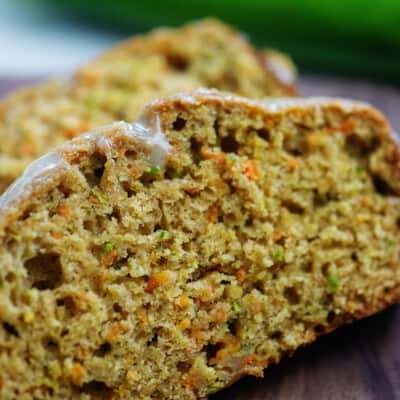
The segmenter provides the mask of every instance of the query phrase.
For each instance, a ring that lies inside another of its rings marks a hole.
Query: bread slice
[[[264,368],[327,332],[356,319],[371,315],[400,299],[400,222],[399,149],[383,116],[368,105],[341,100],[319,99],[257,102],[214,91],[198,91],[190,95],[179,95],[152,102],[136,124],[117,123],[77,138],[33,163],[0,199],[0,384],[1,399],[200,399],[227,386],[244,375],[262,376]]]
[[[137,36],[107,51],[78,71],[76,77],[81,83],[90,85],[99,80],[104,84],[110,83],[113,87],[117,83],[137,85],[138,78],[135,73],[139,72],[143,80],[153,80],[167,72],[186,74],[206,86],[221,89],[254,98],[292,96],[297,95],[296,82],[296,73],[290,60],[287,56],[272,50],[258,51],[249,44],[245,36],[215,19],[206,19],[199,22],[195,22],[178,29],[164,28],[156,29],[149,35]]]
[[[289,96],[295,94],[295,75],[289,63],[277,63],[275,54],[259,52],[250,45],[242,35],[221,23],[213,20],[205,20],[177,29],[160,29],[143,36],[139,36],[107,52],[78,71],[75,78],[69,83],[53,81],[45,83],[33,88],[23,90],[5,100],[0,106],[0,193],[21,174],[24,168],[32,161],[64,141],[95,127],[119,120],[133,121],[146,102],[161,96],[202,87],[212,87],[226,90],[252,98],[259,98],[267,96]]]

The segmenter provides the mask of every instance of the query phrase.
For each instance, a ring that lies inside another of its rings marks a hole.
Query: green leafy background
[[[52,5],[92,22],[103,24],[113,29],[131,33],[162,25],[179,25],[185,22],[208,16],[214,16],[234,25],[249,34],[254,42],[261,46],[272,46],[289,53],[302,68],[310,71],[338,73],[356,76],[366,76],[400,84],[400,0],[394,0],[248,0],[244,1],[230,0],[177,0],[173,1],[153,0],[142,1],[128,0],[62,0],[54,1],[46,0]]]

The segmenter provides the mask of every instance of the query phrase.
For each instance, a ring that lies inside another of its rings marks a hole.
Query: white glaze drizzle
[[[141,140],[144,143],[150,147],[150,158],[153,164],[161,167],[165,164],[166,158],[172,148],[163,132],[162,133],[160,119],[158,114],[153,114],[153,117],[149,123],[148,118],[144,112],[138,118],[136,122],[132,124],[128,124],[129,133],[137,139]]]
[[[92,153],[98,148],[108,159],[112,159],[112,138],[131,138],[138,141],[148,149],[149,153],[150,162],[155,165],[163,167],[171,147],[167,139],[161,130],[159,118],[157,114],[152,114],[150,121],[147,115],[142,114],[135,123],[117,122],[105,127],[84,134],[62,145],[57,150],[53,151],[31,163],[24,172],[22,176],[15,181],[0,197],[0,209],[7,210],[9,209],[22,198],[29,196],[32,192],[34,187],[58,176],[68,170],[74,171],[73,167],[64,159],[63,155],[64,151],[69,153],[83,151],[88,153]]]
[[[25,194],[28,190],[31,191],[33,182],[37,184],[44,182],[48,179],[48,175],[53,171],[57,170],[61,171],[60,167],[66,166],[67,162],[56,152],[52,152],[43,156],[32,163],[28,166],[21,177],[14,182],[0,197],[0,209],[8,209],[14,201]]]

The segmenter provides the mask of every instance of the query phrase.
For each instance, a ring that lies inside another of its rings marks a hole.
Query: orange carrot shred
[[[74,128],[68,129],[64,131],[64,135],[67,139],[71,139],[79,135],[92,129],[91,125],[89,123],[85,122],[79,126]]]
[[[107,266],[109,266],[112,262],[115,256],[115,252],[114,251],[110,251],[105,254],[105,255],[102,259],[102,265]]]
[[[169,277],[169,273],[167,271],[163,271],[159,273],[150,277],[146,285],[145,290],[146,292],[151,293],[160,286],[168,281]]]
[[[19,148],[19,154],[25,156],[31,156],[35,154],[35,153],[34,149],[32,145],[27,143],[23,143]]]
[[[92,204],[98,204],[99,202],[99,201],[95,196],[91,196],[90,195],[89,200]]]
[[[192,388],[197,386],[197,382],[196,378],[191,375],[187,374],[184,374],[181,380],[182,385],[187,388]]]
[[[206,219],[208,223],[214,223],[217,219],[219,214],[219,210],[218,206],[214,204],[215,205],[210,206],[208,210],[206,215]]]
[[[84,302],[88,300],[88,299],[85,293],[81,292],[76,296],[78,297],[80,301],[84,301]]]
[[[214,318],[215,322],[219,323],[223,323],[227,320],[227,316],[225,311],[221,306],[217,306],[216,309]]]
[[[132,166],[130,170],[130,173],[134,176],[135,176],[139,175],[140,171],[140,169],[136,166]]]
[[[345,133],[349,133],[355,130],[355,123],[353,120],[349,119],[348,119],[344,121],[337,127],[333,127],[328,129],[328,132],[331,133],[341,132]]]
[[[237,279],[240,281],[238,282],[243,282],[243,281],[245,278],[247,272],[245,268],[240,268],[236,273]]]
[[[52,237],[55,239],[60,239],[64,236],[63,233],[59,232],[52,232]]]
[[[150,277],[145,288],[145,291],[149,293],[152,293],[155,289],[159,287],[160,283],[158,279],[155,277]]]
[[[69,216],[70,212],[69,208],[65,206],[60,206],[56,211],[57,214],[65,217]]]
[[[126,330],[124,328],[120,323],[114,323],[111,327],[111,328],[107,336],[107,341],[109,342],[113,342],[116,338],[119,335]]]
[[[85,371],[81,364],[77,363],[75,363],[72,368],[71,375],[73,384],[78,386],[82,383],[82,379],[85,373]]]
[[[295,171],[298,166],[300,162],[299,159],[294,158],[290,160],[289,161],[289,168],[291,172]]]
[[[259,179],[260,175],[260,170],[259,172],[258,166],[256,162],[252,160],[249,160],[245,162],[243,167],[243,171],[249,180],[255,181],[255,180]]]
[[[196,340],[196,344],[199,346],[201,346],[204,342],[204,336],[202,331],[198,328],[192,328],[190,331],[189,336],[192,338]]]
[[[201,152],[202,155],[204,159],[210,160],[214,160],[220,166],[224,166],[226,163],[226,157],[224,153],[218,152],[211,152],[207,150],[202,149]]]
[[[255,354],[250,354],[252,355],[249,355],[243,358],[243,364],[245,365],[249,365],[253,363],[256,359],[257,358]]]

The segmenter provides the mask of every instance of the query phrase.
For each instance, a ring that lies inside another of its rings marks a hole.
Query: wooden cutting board
[[[319,339],[313,344],[296,352],[292,358],[283,360],[279,365],[266,369],[264,379],[246,378],[219,394],[212,396],[212,400],[400,400],[400,306],[394,306],[380,314],[355,323]],[[324,77],[309,76],[301,79],[300,85],[303,95],[332,96],[347,97],[367,101],[382,110],[387,115],[395,130],[400,131],[400,90],[393,87],[367,82]],[[15,88],[27,83],[32,83],[35,79],[0,79],[0,97]]]

